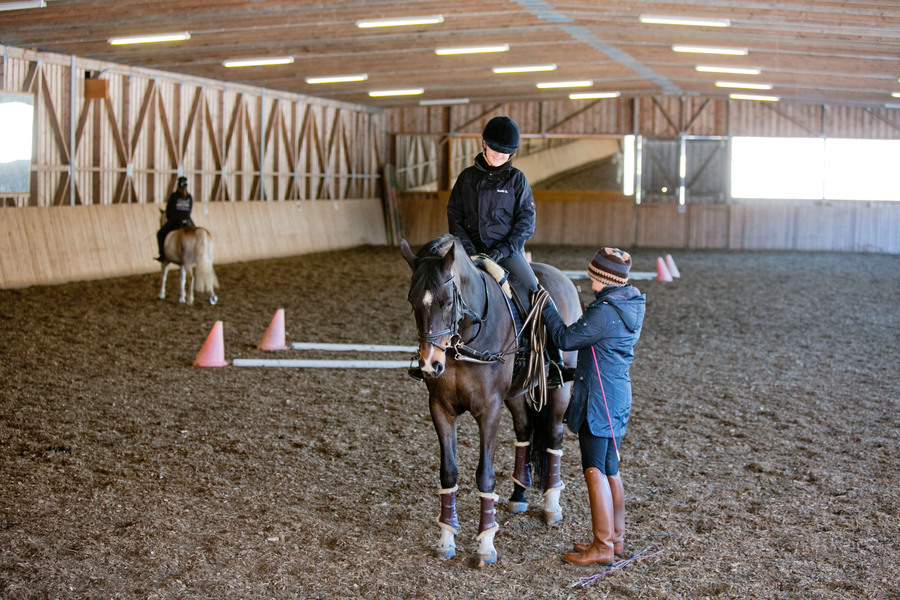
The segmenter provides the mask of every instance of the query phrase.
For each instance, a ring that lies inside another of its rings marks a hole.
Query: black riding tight
[[[579,442],[581,451],[582,465],[584,471],[592,467],[600,470],[604,475],[611,476],[618,474],[618,459],[615,448],[621,447],[622,436],[617,437],[615,446],[611,437],[597,437],[591,434],[585,423],[579,432]]]

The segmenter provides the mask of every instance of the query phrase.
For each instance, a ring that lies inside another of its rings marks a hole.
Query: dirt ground
[[[459,557],[443,563],[431,556],[438,534],[438,445],[428,414],[425,388],[402,370],[343,370],[190,366],[216,320],[223,321],[225,358],[373,358],[370,354],[256,350],[277,308],[284,308],[287,341],[412,345],[416,330],[406,298],[410,271],[395,248],[367,248],[219,267],[220,304],[179,305],[173,298],[157,300],[157,274],[0,292],[0,599],[48,598],[310,598],[562,598],[827,598],[900,598],[900,429],[898,425],[900,386],[900,257],[858,254],[673,252],[682,277],[671,283],[635,281],[648,297],[647,317],[632,371],[636,398],[620,464],[628,501],[627,549],[657,554],[577,588],[580,578],[602,574],[603,568],[568,566],[560,558],[573,542],[588,539],[589,513],[575,436],[567,434],[563,461],[563,523],[550,529],[541,522],[538,491],[529,491],[532,508],[519,516],[499,510],[498,563],[481,570],[472,567],[479,508],[474,482],[477,432],[469,416],[460,425]],[[534,259],[566,269],[584,269],[596,248],[534,246]],[[511,420],[506,413],[497,460],[498,492],[505,501],[512,489],[513,443]],[[659,250],[635,251],[635,271],[654,271]],[[404,353],[375,358],[408,359]]]

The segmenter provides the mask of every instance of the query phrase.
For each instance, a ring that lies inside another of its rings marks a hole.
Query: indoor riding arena
[[[161,1],[106,3],[99,0],[27,0],[0,4],[0,401],[0,599],[492,599],[900,599],[900,202],[894,173],[900,150],[900,12],[890,7],[814,0],[761,7],[706,0],[686,5],[661,2],[458,2],[204,2],[188,7]],[[480,565],[479,428],[471,413],[459,418],[456,556],[440,559],[441,457],[425,383],[408,375],[424,344],[409,297],[413,273],[399,248],[405,239],[414,252],[448,231],[447,206],[459,172],[487,156],[486,125],[500,115],[517,124],[513,161],[533,190],[534,234],[523,247],[531,261],[553,265],[572,279],[584,306],[595,301],[587,268],[599,247],[626,249],[633,259],[630,282],[646,295],[646,314],[630,372],[634,399],[619,462],[626,498],[625,553],[610,566],[569,564],[562,557],[592,537],[592,513],[576,434],[564,431],[559,524],[545,525],[540,481],[526,491],[527,511],[510,511],[516,450],[511,412],[502,408],[496,454],[496,563]],[[159,252],[157,233],[171,194],[184,188],[191,196],[190,219],[212,239],[211,254]],[[181,266],[196,262],[197,280],[215,283],[181,303]],[[181,36],[134,45],[111,38],[168,31]],[[224,62],[269,56],[282,62],[233,68]],[[496,55],[452,49],[500,42]],[[690,54],[724,46],[735,46],[730,57]],[[424,20],[385,27],[383,19],[424,15]]]

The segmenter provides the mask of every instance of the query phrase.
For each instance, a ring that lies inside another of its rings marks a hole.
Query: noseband
[[[485,363],[504,361],[505,352],[493,353],[489,351],[479,351],[468,345],[475,341],[483,329],[484,321],[489,309],[489,299],[486,280],[482,274],[481,280],[484,286],[484,295],[485,301],[483,313],[480,317],[469,307],[462,295],[457,284],[455,274],[442,284],[451,286],[452,310],[453,314],[448,328],[437,332],[425,333],[419,332],[418,337],[420,343],[428,343],[442,350],[457,360],[462,361]],[[469,341],[463,342],[459,333],[459,323],[467,316],[478,329]],[[448,346],[440,345],[439,340],[446,335],[450,336]]]

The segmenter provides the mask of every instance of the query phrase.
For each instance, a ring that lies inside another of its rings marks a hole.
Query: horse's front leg
[[[437,522],[441,532],[441,536],[434,549],[435,556],[444,560],[452,558],[456,555],[455,537],[459,532],[459,526],[456,508],[456,497],[458,473],[456,462],[457,443],[456,430],[456,414],[448,411],[436,401],[431,401],[432,422],[439,439],[441,463],[440,470],[441,489],[439,491],[441,510]]]
[[[565,486],[561,480],[561,467],[562,447],[564,431],[563,418],[568,405],[571,383],[567,383],[564,387],[555,389],[550,391],[548,404],[543,410],[549,411],[549,417],[543,425],[546,429],[547,449],[546,466],[543,479],[544,517],[546,524],[552,525],[562,521],[563,517],[559,501],[560,495]]]
[[[495,474],[493,464],[498,429],[500,420],[499,416],[501,400],[497,397],[494,402],[489,402],[484,411],[473,415],[478,423],[480,431],[480,459],[476,474],[476,480],[479,491],[481,508],[478,534],[476,539],[480,543],[477,551],[478,567],[482,567],[497,562],[497,552],[494,546],[494,537],[500,526],[495,522],[495,503],[500,497],[494,493],[495,481]]]
[[[524,394],[506,400],[506,404],[511,413],[516,438],[515,449],[515,459],[512,477],[514,485],[513,492],[508,501],[507,507],[510,512],[514,514],[524,513],[529,506],[524,492],[531,484],[530,445],[530,434],[532,425],[529,412],[526,406],[526,400]]]
[[[183,264],[180,268],[180,290],[179,303],[186,303],[186,291],[185,293],[187,270]]]

